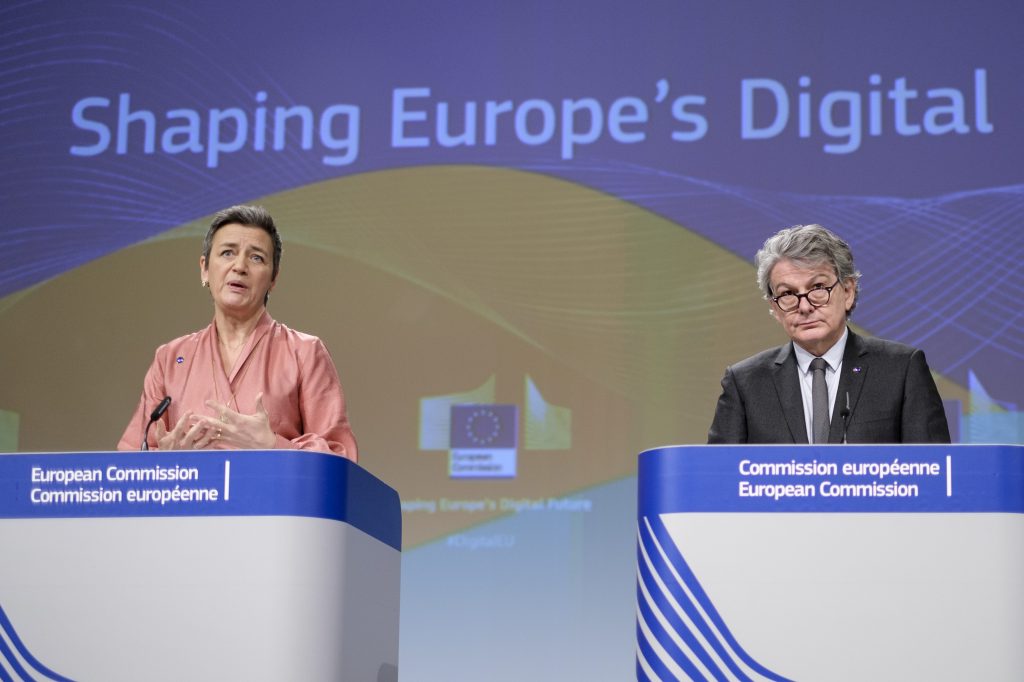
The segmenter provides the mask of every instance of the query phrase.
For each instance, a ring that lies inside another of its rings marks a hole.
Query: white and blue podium
[[[960,681],[964,680],[1013,681],[1024,679],[1024,448],[1017,446],[787,446],[677,446],[646,451],[639,456],[637,621],[637,678],[641,680]]]
[[[325,680],[397,680],[401,522],[398,494],[360,467],[336,456],[302,451],[208,451],[196,452],[18,454],[0,456],[0,680]]]

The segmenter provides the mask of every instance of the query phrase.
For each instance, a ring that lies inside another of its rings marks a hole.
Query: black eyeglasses
[[[771,299],[778,307],[783,312],[790,312],[799,308],[801,298],[806,298],[811,305],[816,308],[824,306],[829,303],[832,290],[841,282],[837,279],[833,285],[827,287],[818,285],[803,294],[785,293],[779,296],[772,296]]]

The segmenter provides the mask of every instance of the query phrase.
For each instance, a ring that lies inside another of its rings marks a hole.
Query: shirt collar
[[[822,356],[827,362],[829,367],[832,371],[836,371],[842,362],[849,333],[848,328],[844,327],[843,333],[839,340],[827,351]],[[812,360],[816,357],[798,345],[799,344],[792,343],[796,358],[797,363],[801,373],[807,373]]]

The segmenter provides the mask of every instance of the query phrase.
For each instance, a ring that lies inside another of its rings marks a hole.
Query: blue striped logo
[[[41,663],[28,649],[18,635],[3,608],[0,605],[0,682],[33,682],[47,680],[61,682],[74,682],[70,678],[60,675]]]
[[[636,674],[639,681],[646,682],[681,680],[738,680],[744,682],[759,680],[790,682],[786,678],[766,668],[746,653],[722,619],[690,568],[661,520],[658,516],[643,516],[638,523],[637,628]]]

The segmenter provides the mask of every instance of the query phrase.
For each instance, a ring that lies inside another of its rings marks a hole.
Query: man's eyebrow
[[[832,277],[831,273],[822,272],[812,276],[807,280],[812,286],[820,283],[816,280],[823,280],[827,281]],[[783,288],[796,289],[798,288],[785,281],[782,281],[772,285],[772,290]]]

